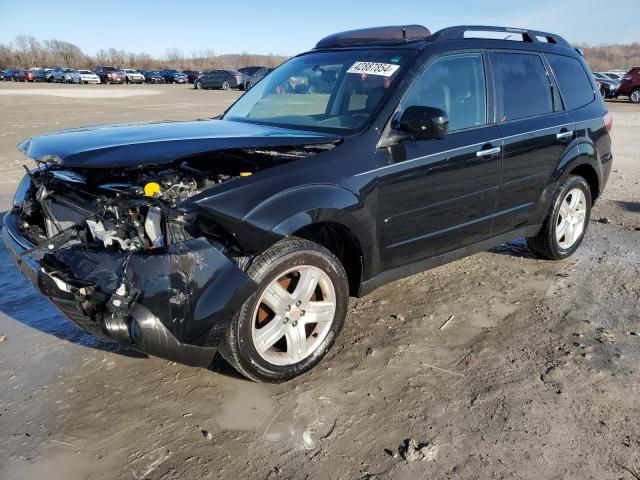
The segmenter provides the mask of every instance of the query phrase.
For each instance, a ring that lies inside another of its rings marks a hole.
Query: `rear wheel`
[[[195,88],[198,89],[203,89],[203,85],[201,81],[199,79],[195,84]]]
[[[220,347],[220,352],[237,370],[249,378],[257,381],[278,382],[289,380],[309,370],[322,360],[333,344],[343,325],[346,317],[349,293],[346,274],[338,259],[322,246],[306,240],[291,238],[280,241],[255,260],[247,271],[248,275],[259,285],[258,289],[244,304],[234,318]]]
[[[604,87],[601,87],[600,90],[601,95],[603,99],[606,99],[606,91]]]
[[[252,84],[250,81],[247,81],[245,85],[245,90],[247,90],[251,89],[253,85]]]
[[[640,102],[640,88],[639,88],[637,89],[636,89],[631,93],[629,97],[631,102],[635,104],[639,104]]]
[[[228,90],[230,87],[229,83],[226,81],[225,80],[222,84],[221,88],[224,90]]]
[[[551,206],[551,209],[539,233],[534,237],[527,238],[527,244],[534,253],[543,258],[554,260],[564,259],[572,255],[580,245],[584,237],[590,217],[592,202],[591,192],[588,184],[583,177],[571,175],[560,184]]]

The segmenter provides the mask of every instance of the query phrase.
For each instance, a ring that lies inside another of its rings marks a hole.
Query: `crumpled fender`
[[[199,345],[214,346],[226,329],[233,316],[250,295],[257,289],[256,283],[241,269],[205,238],[197,238],[170,246],[165,253],[137,253],[130,255],[127,263],[127,253],[118,251],[63,248],[52,254],[58,265],[64,265],[67,276],[91,282],[104,294],[113,294],[125,277],[129,288],[140,293],[134,304],[143,306],[154,316],[181,342]]]
[[[233,235],[234,239],[247,254],[260,254],[285,236],[289,235],[310,224],[321,222],[333,222],[343,225],[358,239],[367,238],[366,225],[373,225],[375,221],[363,207],[363,201],[346,188],[328,184],[313,184],[293,188],[276,194],[261,202],[241,217],[233,215],[229,212],[220,212],[213,206],[207,207],[207,214]]]

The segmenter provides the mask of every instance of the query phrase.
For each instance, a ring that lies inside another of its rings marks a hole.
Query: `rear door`
[[[381,243],[384,248],[382,255],[385,268],[391,268],[456,249],[479,241],[490,236],[500,181],[501,161],[501,141],[497,126],[493,124],[490,86],[486,80],[485,57],[482,52],[465,52],[445,55],[431,63],[413,84],[400,106],[401,111],[410,106],[426,106],[440,108],[449,116],[449,132],[442,140],[411,140],[403,142],[390,150],[384,166],[379,169],[379,229],[382,233]]]
[[[564,111],[559,94],[542,56],[537,53],[522,51],[497,51],[490,54],[496,94],[496,105],[498,124],[503,141],[503,159],[502,180],[494,227],[494,235],[527,226],[544,189],[549,183],[556,167],[567,146],[573,140],[575,127],[572,118]]]

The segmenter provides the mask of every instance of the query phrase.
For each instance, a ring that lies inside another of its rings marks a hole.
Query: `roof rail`
[[[467,32],[490,32],[516,34],[522,35],[523,41],[533,43],[537,42],[555,44],[566,47],[572,48],[570,44],[562,37],[558,35],[540,31],[526,29],[494,26],[483,26],[465,25],[463,26],[455,26],[442,29],[432,35],[429,40],[433,41],[457,39],[464,39]]]
[[[398,26],[388,26],[376,27],[347,31],[333,34],[323,38],[316,44],[315,49],[338,47],[343,47],[357,44],[378,43],[396,44],[425,39],[431,35],[430,30],[421,25],[400,25]]]

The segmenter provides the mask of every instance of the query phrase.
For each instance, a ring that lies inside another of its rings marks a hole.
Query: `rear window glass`
[[[493,53],[492,59],[494,67],[498,103],[502,113],[501,120],[503,122],[548,114],[554,111],[551,85],[547,76],[545,68],[541,58],[537,55],[513,53]]]
[[[595,99],[594,94],[593,87],[581,63],[576,59],[560,55],[551,54],[547,54],[546,57],[554,73],[560,89],[566,110],[574,110],[590,103]]]

